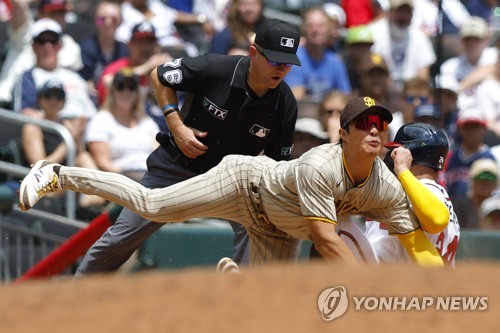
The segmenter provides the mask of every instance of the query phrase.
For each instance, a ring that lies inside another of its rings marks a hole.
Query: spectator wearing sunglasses
[[[331,19],[322,7],[314,7],[307,10],[303,16],[303,29],[305,36],[305,43],[299,47],[297,54],[303,66],[293,68],[285,80],[289,85],[297,100],[307,99],[319,102],[327,91],[334,89],[349,93],[351,89],[346,67],[339,55],[328,48],[331,35],[332,23]]]
[[[415,108],[420,105],[433,103],[432,94],[432,88],[428,81],[420,78],[414,78],[404,82],[403,87],[402,95],[402,99],[403,121],[405,124],[415,122],[414,118]]]
[[[36,1],[38,8],[30,8],[30,3],[35,3],[35,1],[18,0],[11,0],[12,8],[12,16],[9,22],[10,41],[8,45],[8,51],[0,73],[0,104],[10,109],[12,106],[12,90],[15,83],[18,78],[24,71],[28,70],[35,65],[36,58],[31,45],[33,31],[35,22],[32,12],[37,12],[37,19],[49,18],[57,22],[63,31],[66,25],[65,14],[71,9],[67,0],[44,0]],[[61,33],[61,47],[58,56],[58,66],[76,71],[82,67],[82,63],[80,47],[72,37],[66,33]]]
[[[33,24],[32,35],[32,46],[36,59],[35,66],[23,73],[16,82],[13,92],[13,107],[15,112],[20,112],[26,115],[42,118],[43,114],[40,110],[37,98],[37,90],[46,82],[50,80],[57,79],[61,81],[64,86],[66,97],[66,102],[62,110],[60,111],[59,116],[84,117],[89,118],[95,114],[96,110],[94,105],[89,97],[87,84],[75,71],[59,66],[59,53],[62,47],[62,33],[61,26],[54,20],[47,18],[42,18]]]
[[[81,44],[81,54],[83,63],[83,67],[78,72],[87,82],[94,101],[97,105],[97,92],[96,85],[105,67],[112,62],[129,56],[128,45],[115,39],[115,33],[121,22],[121,5],[115,1],[107,0],[98,2],[94,17],[96,32],[95,34],[84,39]]]
[[[123,68],[114,76],[109,93],[103,107],[89,123],[86,130],[85,139],[88,150],[96,162],[99,170],[122,173],[135,180],[139,180],[147,169],[146,164],[146,158],[158,145],[154,138],[159,131],[159,127],[151,118],[146,115],[144,99],[139,86],[139,77],[133,73],[132,68]]]
[[[349,95],[345,93],[338,90],[333,90],[328,92],[324,95],[319,108],[319,118],[322,125],[324,129],[328,134],[329,142],[334,143],[339,142],[340,136],[339,132],[340,126],[340,116],[347,103],[349,99]]]

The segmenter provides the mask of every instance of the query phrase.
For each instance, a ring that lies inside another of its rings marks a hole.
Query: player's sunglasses
[[[370,131],[374,125],[376,127],[378,131],[387,131],[389,123],[379,115],[377,114],[368,114],[357,118],[353,120],[354,125],[357,129],[365,131]]]
[[[56,90],[50,90],[43,92],[41,95],[41,97],[48,99],[50,99],[55,98],[55,99],[60,101],[65,99],[65,93],[64,91]]]
[[[284,63],[272,61],[267,58],[263,53],[263,51],[256,46],[254,45],[257,51],[265,58],[266,58],[268,64],[269,64],[274,67],[278,67],[282,65],[286,68],[290,68],[293,64],[289,63]]]
[[[49,43],[54,46],[55,45],[59,42],[59,38],[51,38],[45,37],[41,37],[39,38],[35,38],[33,42],[39,45],[44,45],[48,43]]]
[[[118,91],[125,91],[123,90],[135,91],[138,89],[138,85],[134,83],[128,82],[120,82],[115,85],[115,89]]]

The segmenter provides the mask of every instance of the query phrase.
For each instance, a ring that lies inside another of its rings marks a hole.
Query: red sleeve
[[[348,28],[359,25],[363,25],[368,24],[372,20],[374,15],[373,10],[371,3],[371,0],[341,0],[341,6],[344,10],[346,14],[346,28]]]

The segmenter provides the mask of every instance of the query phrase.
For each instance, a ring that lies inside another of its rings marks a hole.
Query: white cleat
[[[62,190],[61,186],[60,186],[57,174],[54,172],[53,167],[59,165],[45,160],[40,160],[34,164],[28,174],[21,183],[19,194],[19,206],[21,210],[26,211],[30,209],[43,197],[47,194],[50,193]]]
[[[225,257],[218,262],[217,268],[217,272],[221,274],[237,274],[241,273],[238,266],[231,258]]]

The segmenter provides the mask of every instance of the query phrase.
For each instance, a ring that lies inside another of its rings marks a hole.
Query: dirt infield
[[[248,332],[256,333],[279,332],[440,332],[500,332],[500,289],[497,285],[500,274],[500,264],[484,263],[469,263],[460,265],[455,271],[448,269],[422,269],[412,266],[364,266],[354,267],[316,264],[279,265],[246,269],[242,275],[216,275],[215,269],[189,270],[178,272],[159,271],[129,275],[90,277],[78,280],[62,279],[27,282],[0,286],[0,332],[52,333],[145,332]],[[438,298],[456,297],[459,309],[461,296],[488,297],[486,310],[467,311],[461,310],[450,311],[436,310],[436,303],[423,310],[406,311],[396,310],[368,310],[380,296],[407,297],[405,306],[409,306],[409,300],[416,296],[437,302]],[[323,320],[317,306],[318,297],[323,289],[342,285],[347,291],[348,308],[344,315],[329,322]],[[357,311],[355,297],[359,299],[364,296],[373,298]]]

